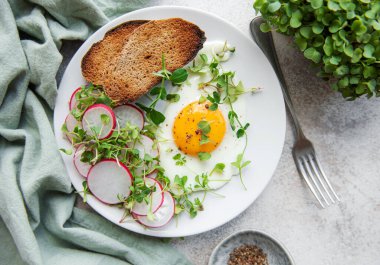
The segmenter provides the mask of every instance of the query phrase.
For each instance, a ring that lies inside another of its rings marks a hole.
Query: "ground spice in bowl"
[[[267,258],[267,256],[262,249],[254,245],[249,245],[245,244],[240,246],[236,248],[230,253],[230,257],[228,263],[228,265],[269,265]]]

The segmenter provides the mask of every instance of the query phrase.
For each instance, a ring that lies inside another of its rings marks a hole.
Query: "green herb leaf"
[[[149,113],[151,110],[151,108],[147,107],[142,104],[138,102],[134,103],[140,108],[146,112],[147,113]]]
[[[317,34],[321,34],[323,32],[324,26],[323,24],[319,23],[315,23],[312,25],[312,29],[313,33]],[[317,1],[323,2],[323,0],[319,0]]]
[[[150,91],[150,95],[155,96],[153,95],[158,95],[160,93],[161,89],[161,87],[157,86],[155,87],[153,87]]]
[[[246,131],[242,128],[240,128],[240,130],[239,128],[236,134],[238,139],[239,138],[240,138],[244,136],[245,132]]]
[[[297,9],[292,15],[290,21],[290,26],[293,28],[297,28],[301,26],[302,25],[301,21],[302,19],[302,15],[301,11]]]
[[[215,101],[215,103],[220,103],[220,94],[218,92],[214,91],[213,93],[213,97]]]
[[[173,103],[178,102],[180,99],[180,95],[178,94],[169,94],[166,96],[166,100]]]
[[[207,152],[200,152],[198,153],[198,157],[201,161],[205,161],[210,159],[211,158],[211,154]]]
[[[316,49],[311,47],[311,48],[306,49],[304,52],[304,56],[309,59],[313,61],[315,63],[319,63],[321,59],[321,55]]]
[[[207,99],[207,98],[202,95],[199,100],[198,102],[201,104],[205,102]]]
[[[295,42],[297,46],[298,46],[301,51],[304,51],[307,47],[307,40],[301,36],[300,35],[296,35],[295,38]]]
[[[318,8],[322,7],[323,3],[323,0],[310,0],[311,5],[313,9],[320,9]]]
[[[222,174],[225,168],[225,164],[223,163],[217,163],[214,167],[212,171],[210,173],[211,176],[215,171],[215,173]]]
[[[351,59],[352,64],[353,63],[355,63],[359,62],[362,57],[363,52],[360,48],[356,48],[353,53],[353,55]]]
[[[301,27],[300,29],[300,33],[304,38],[309,39],[311,38],[312,34],[312,28],[308,26],[304,26],[306,27]]]
[[[268,5],[268,11],[272,13],[276,12],[277,11],[281,8],[281,3],[277,1],[273,2]]]
[[[355,32],[357,35],[361,35],[365,33],[367,30],[366,26],[363,24],[361,20],[356,20],[352,23],[351,28],[351,30]]]
[[[271,28],[269,24],[267,23],[263,23],[261,24],[260,25],[260,30],[263,32],[267,32],[271,31]]]
[[[110,123],[110,118],[109,116],[105,114],[101,114],[101,120],[103,125],[106,125]]]
[[[325,40],[325,45],[324,43],[323,49],[325,53],[327,56],[331,56],[333,52],[333,41],[331,37],[332,36],[328,36]]]
[[[202,145],[206,144],[210,142],[209,137],[203,134],[201,136],[200,145]]]
[[[214,111],[218,109],[218,104],[217,103],[213,103],[209,106],[209,110]]]
[[[154,109],[151,109],[148,114],[148,116],[155,125],[158,125],[165,121],[165,116],[160,112]]]
[[[373,54],[375,50],[375,47],[374,46],[370,44],[366,44],[364,47],[364,49],[363,56],[367,58],[373,58]]]
[[[333,0],[329,0],[327,1],[328,5],[327,4],[328,8],[329,9],[335,12],[336,11],[340,10],[341,9],[339,4],[333,1]]]
[[[198,128],[202,131],[203,134],[208,134],[211,130],[211,128],[209,122],[205,120],[203,120],[197,123],[199,124],[197,124]]]
[[[181,158],[181,154],[179,153],[173,156],[173,160],[177,160]]]
[[[176,162],[177,167],[178,166],[182,166],[185,165],[186,161],[186,156],[183,156],[179,153],[173,156],[173,160],[177,161]]]
[[[234,131],[235,129],[235,119],[237,118],[237,114],[233,111],[229,111],[228,116],[229,122],[232,130]]]
[[[60,148],[59,150],[67,155],[71,155],[72,154],[72,150],[68,149]]]
[[[173,83],[177,85],[182,83],[185,82],[188,77],[188,73],[184,68],[180,68],[178,69],[177,69],[171,74],[170,79]]]

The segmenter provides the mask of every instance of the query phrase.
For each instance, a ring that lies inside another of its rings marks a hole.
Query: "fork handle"
[[[305,137],[295,111],[292,101],[290,97],[289,90],[287,86],[287,84],[282,72],[281,67],[279,63],[274,44],[273,37],[271,32],[268,33],[271,43],[271,47],[273,59],[272,65],[278,77],[283,94],[284,100],[285,102],[296,129],[297,136],[300,138],[305,138]]]
[[[290,97],[288,88],[279,63],[274,44],[273,37],[271,32],[265,33],[260,30],[259,26],[264,22],[261,17],[257,17],[252,21],[251,28],[252,34],[256,42],[261,49],[264,53],[270,62],[273,68],[276,73],[280,83],[282,90],[285,103],[295,126],[296,132],[298,138],[305,138],[304,134],[302,130]]]

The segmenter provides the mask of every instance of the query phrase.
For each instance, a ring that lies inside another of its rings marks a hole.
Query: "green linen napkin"
[[[169,245],[157,239],[141,236],[120,228],[97,215],[74,207],[75,195],[58,150],[51,125],[54,105],[57,89],[55,77],[62,59],[59,50],[63,40],[84,40],[91,33],[114,17],[142,6],[144,2],[136,0],[16,0],[12,1],[0,0],[0,218],[0,264],[63,264],[68,265],[107,264],[177,264],[190,264],[188,260]]]

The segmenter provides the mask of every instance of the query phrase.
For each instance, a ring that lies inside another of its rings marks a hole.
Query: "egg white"
[[[217,163],[225,163],[225,168],[223,173],[213,173],[209,178],[209,185],[210,189],[217,189],[229,182],[233,175],[237,174],[237,169],[231,166],[231,162],[235,161],[238,154],[241,153],[244,147],[244,138],[237,138],[236,133],[232,131],[228,119],[229,108],[225,103],[218,106],[223,115],[226,123],[226,132],[222,141],[218,147],[211,153],[211,158],[206,161],[200,161],[198,157],[191,156],[179,151],[174,141],[172,129],[176,117],[184,107],[193,102],[198,101],[201,95],[211,91],[203,91],[198,88],[198,84],[202,82],[206,82],[210,80],[209,74],[198,75],[190,74],[186,83],[170,93],[178,93],[181,99],[177,102],[168,104],[164,110],[165,122],[160,125],[157,136],[159,144],[160,154],[160,165],[163,167],[168,178],[173,182],[176,175],[188,177],[187,185],[192,187],[196,184],[195,177],[203,173],[210,173]],[[223,49],[224,42],[213,42],[205,43],[204,47],[198,54],[206,54],[211,59],[215,54]],[[246,106],[244,98],[240,97],[233,105],[235,111],[243,121],[246,110]],[[179,153],[186,158],[186,163],[182,166],[176,165],[176,161],[172,157]],[[229,56],[228,52],[225,56]]]

